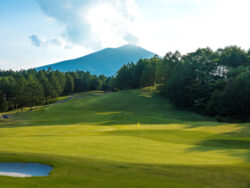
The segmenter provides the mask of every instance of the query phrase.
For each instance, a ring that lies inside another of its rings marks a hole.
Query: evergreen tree
[[[26,87],[26,81],[24,77],[23,76],[19,78],[18,78],[17,82],[16,93],[16,102],[18,106],[19,107],[23,109],[23,108],[25,105],[26,103],[27,105],[26,99],[26,95],[25,97],[26,91],[25,93]]]
[[[31,111],[34,105],[41,104],[43,100],[42,100],[44,96],[44,91],[42,85],[36,80],[35,79],[32,75],[30,75],[26,82],[25,97],[26,97],[25,102],[26,100],[26,105],[30,107]]]
[[[101,81],[98,77],[94,76],[92,77],[91,86],[91,90],[100,90],[101,88]]]
[[[50,97],[50,93],[51,89],[52,89],[48,79],[45,74],[45,71],[39,71],[37,75],[38,80],[41,85],[42,85],[44,93],[45,101],[45,103],[49,103],[47,102],[49,101],[51,96]]]
[[[64,94],[69,94],[73,92],[74,90],[74,81],[71,75],[70,74],[66,74],[66,79],[64,91]]]
[[[51,86],[50,89],[49,95],[51,98],[55,98],[59,96],[61,93],[61,91],[62,89],[58,79],[56,76],[55,72],[50,72],[48,76],[48,79]]]

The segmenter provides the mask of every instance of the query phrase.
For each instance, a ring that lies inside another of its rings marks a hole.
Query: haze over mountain
[[[126,64],[130,62],[136,62],[140,59],[150,58],[154,56],[155,54],[140,47],[135,45],[128,44],[128,45],[123,46],[116,48],[107,48],[76,59],[68,60],[36,68],[36,70],[40,70],[44,69],[46,70],[50,67],[54,70],[58,70],[63,72],[80,70],[84,71],[88,71],[92,74],[96,74],[98,75],[103,74],[108,76],[113,75],[122,67],[122,65]]]

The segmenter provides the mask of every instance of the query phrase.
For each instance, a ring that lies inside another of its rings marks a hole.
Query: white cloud
[[[35,34],[34,34],[29,37],[29,38],[31,42],[31,44],[37,47],[58,47],[67,48],[65,47],[70,45],[68,43],[64,38],[60,37],[49,39],[44,39]]]
[[[31,41],[32,45],[36,46],[37,47],[41,47],[45,45],[46,41],[39,38],[37,35],[34,34],[29,37]]]
[[[139,39],[135,35],[133,31],[133,27],[135,27],[138,17],[136,4],[132,1],[126,0],[128,1],[113,1],[113,3],[110,1],[101,1],[93,7],[91,7],[87,13],[87,22],[89,23],[93,37],[95,37],[95,40],[100,41],[101,46],[109,46],[107,45],[115,46],[120,45],[125,42],[133,43],[137,43]]]
[[[32,9],[16,11],[16,9],[12,12],[8,10],[0,23],[0,26],[5,29],[0,31],[0,36],[1,40],[0,47],[0,64],[1,68],[10,67],[15,69],[35,67],[85,55],[88,53],[107,47],[117,47],[126,43],[135,43],[151,51],[163,56],[168,51],[173,51],[178,50],[184,53],[189,52],[201,47],[210,47],[214,49],[220,48],[229,45],[237,45],[246,49],[250,48],[250,27],[249,23],[250,13],[249,9],[250,5],[250,0],[136,0],[34,0],[30,6]],[[11,3],[10,7],[19,5]]]
[[[126,43],[137,43],[161,55],[170,50],[179,50],[183,52],[188,52],[198,48],[210,46],[213,48],[223,47],[227,45],[235,44],[246,48],[249,44],[248,33],[250,32],[247,23],[250,16],[248,9],[250,5],[248,0],[167,0],[104,0],[55,0],[51,1],[47,0],[36,0],[39,4],[44,12],[47,16],[64,24],[65,26],[65,33],[63,37],[65,40],[71,43],[69,46],[76,44],[96,50],[106,47],[115,46],[119,46]]]
[[[74,44],[82,45],[89,48],[95,49],[99,49],[105,47],[108,45],[120,45],[123,43],[134,43],[138,41],[138,37],[134,35],[132,27],[136,24],[136,21],[139,14],[134,0],[84,0],[86,1],[78,0],[36,0],[42,10],[51,20],[55,20],[64,24],[65,26],[65,32],[62,37],[66,40]]]
[[[250,32],[250,25],[248,24],[250,16],[250,11],[248,10],[250,6],[250,1],[246,0],[240,0],[236,1],[232,0],[206,0],[202,1],[194,0],[196,1],[186,0],[156,0],[154,7],[161,13],[153,15],[148,13],[149,8],[143,13],[144,18],[147,17],[148,19],[144,19],[138,29],[140,34],[140,45],[151,50],[163,55],[168,51],[180,50],[183,53],[189,52],[201,47],[206,47],[208,46],[215,49],[231,45],[237,45],[246,49],[249,48],[250,40],[249,34]],[[163,14],[161,10],[166,10]],[[148,18],[147,15],[151,16]],[[145,0],[146,2],[150,0]]]

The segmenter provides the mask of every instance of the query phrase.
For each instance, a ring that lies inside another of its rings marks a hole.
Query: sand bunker
[[[36,163],[30,163],[12,162],[0,162],[0,176],[4,176],[19,177],[23,177],[42,176],[48,176],[53,168],[52,166]]]

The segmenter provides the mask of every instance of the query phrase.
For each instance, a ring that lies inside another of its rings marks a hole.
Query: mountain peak
[[[109,76],[113,75],[125,64],[132,62],[136,63],[139,59],[144,59],[153,57],[155,54],[140,47],[133,44],[129,44],[116,48],[107,48],[93,53],[76,59],[68,60],[53,64],[41,67],[36,68],[36,70],[48,69],[50,67],[54,70],[58,70],[62,72],[74,71],[79,70],[84,71],[88,71],[92,74],[96,74],[98,75],[103,74]]]
[[[127,44],[122,46],[121,46],[116,49],[127,48],[142,48],[134,44]]]

